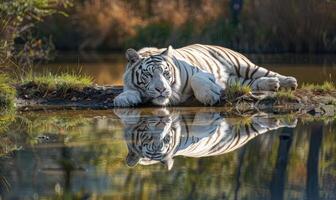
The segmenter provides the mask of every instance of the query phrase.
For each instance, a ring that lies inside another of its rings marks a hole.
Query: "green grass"
[[[252,92],[252,88],[249,86],[242,85],[238,83],[231,85],[230,86],[226,88],[225,93],[226,96],[228,101],[231,101],[229,102],[236,100],[236,98],[241,96],[244,95],[248,94]]]
[[[295,100],[297,99],[292,90],[278,90],[280,91],[276,92],[276,96],[275,94],[276,99],[281,100],[286,100],[288,101]]]
[[[307,90],[309,90],[315,92],[329,92],[334,91],[336,90],[336,86],[333,82],[329,81],[325,81],[324,83],[320,85],[316,84],[312,84],[304,83],[301,88]]]
[[[10,78],[4,75],[0,75],[0,110],[7,110],[13,108],[15,104],[16,92],[15,88],[10,85]]]
[[[34,76],[29,76],[22,80],[22,84],[33,84],[37,86],[41,91],[39,92],[57,91],[61,91],[65,92],[71,89],[76,90],[80,90],[93,84],[93,80],[90,76],[84,75],[79,75],[64,73],[65,74],[55,75],[49,73],[49,74]]]

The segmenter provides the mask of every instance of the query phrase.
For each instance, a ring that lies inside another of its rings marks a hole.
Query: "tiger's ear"
[[[163,52],[162,51],[162,55],[164,55],[168,57],[172,57],[173,53],[173,49],[174,50],[172,46],[170,44],[167,49]]]
[[[140,56],[137,51],[131,48],[129,49],[127,49],[125,54],[126,58],[130,63],[134,63],[138,61],[140,58]]]
[[[166,159],[161,161],[161,163],[166,165],[168,169],[169,172],[172,168],[174,163],[174,159],[172,158],[168,158]]]
[[[129,151],[129,152],[126,158],[126,163],[129,167],[133,167],[139,162],[140,158],[138,155],[130,150]]]

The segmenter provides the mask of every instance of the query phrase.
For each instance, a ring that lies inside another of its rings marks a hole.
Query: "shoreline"
[[[300,88],[294,91],[288,91],[272,92],[262,91],[236,95],[235,99],[228,99],[223,91],[221,101],[217,104],[210,107],[225,107],[229,112],[243,114],[260,112],[286,114],[295,112],[306,113],[323,116],[336,116],[336,90],[327,91],[316,91]],[[122,86],[100,85],[95,85],[78,89],[70,89],[66,91],[50,91],[43,93],[36,92],[38,86],[32,84],[16,85],[17,94],[16,103],[16,108],[23,111],[43,109],[52,109],[56,110],[61,109],[109,109],[114,108],[113,103],[113,98],[122,92]],[[187,103],[182,104],[175,107],[186,107],[201,106],[206,107],[193,98]],[[143,104],[135,107],[158,107],[150,104]]]

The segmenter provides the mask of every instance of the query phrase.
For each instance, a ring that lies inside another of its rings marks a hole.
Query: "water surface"
[[[294,116],[257,115],[246,117],[229,116],[219,108],[148,108],[146,109],[118,109],[106,111],[54,111],[26,112],[9,119],[8,126],[2,129],[1,138],[1,150],[8,153],[0,158],[0,195],[2,199],[64,198],[77,197],[93,199],[264,199],[336,199],[336,154],[335,135],[336,125],[335,121],[314,121],[308,118],[298,118]]]

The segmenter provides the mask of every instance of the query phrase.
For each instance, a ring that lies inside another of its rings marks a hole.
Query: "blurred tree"
[[[306,192],[306,196],[308,200],[318,200],[319,198],[319,169],[320,149],[322,144],[323,132],[323,126],[320,122],[316,122],[312,124],[312,126],[310,140],[309,145],[309,149],[307,165],[307,181]]]
[[[19,65],[30,65],[33,60],[40,59],[44,59],[49,57],[52,46],[50,40],[46,39],[41,39],[34,37],[33,28],[37,22],[43,21],[44,18],[55,13],[62,13],[58,8],[63,8],[71,5],[71,0],[2,0],[0,3],[0,67],[9,61],[14,61]]]
[[[233,25],[237,26],[239,24],[239,20],[240,16],[243,6],[243,0],[230,0],[230,5],[231,17],[231,21]]]
[[[270,192],[271,190],[271,199],[274,200],[282,200],[284,196],[285,185],[286,177],[287,179],[286,172],[289,156],[289,151],[291,146],[292,140],[293,129],[289,128],[284,128],[282,133],[279,138],[280,139],[280,143],[278,151],[276,164],[275,169],[274,169],[272,178]]]

